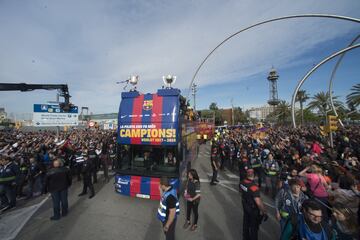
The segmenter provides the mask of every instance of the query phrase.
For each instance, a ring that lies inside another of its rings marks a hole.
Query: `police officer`
[[[271,189],[271,197],[274,199],[276,195],[276,186],[280,169],[278,162],[274,159],[272,153],[269,153],[267,159],[266,158],[263,162],[263,168],[265,175],[266,188],[265,190],[267,194]]]
[[[89,199],[90,197],[90,199],[94,197],[95,195],[94,187],[92,181],[91,175],[92,171],[92,164],[87,155],[83,155],[84,161],[82,165],[82,171],[81,171],[83,179],[83,191],[78,195],[81,196],[85,195],[87,194],[87,190],[89,187],[90,193]]]
[[[163,176],[160,180],[160,186],[161,198],[159,206],[157,215],[158,219],[162,222],[164,234],[165,234],[166,240],[175,240],[175,235],[176,219],[180,212],[179,203],[177,196],[177,191],[171,186],[168,178]]]
[[[83,155],[83,149],[79,147],[80,148],[77,148],[75,155],[75,164],[74,164],[76,168],[74,169],[76,169],[77,181],[81,181],[81,175],[83,160],[84,162]]]
[[[260,189],[254,181],[254,169],[247,169],[247,177],[241,182],[240,187],[242,195],[242,202],[244,215],[243,216],[243,240],[258,240],[258,232],[259,226],[262,220],[267,220],[267,215],[266,210],[260,197]]]
[[[23,188],[26,182],[28,175],[29,169],[29,165],[28,160],[24,157],[23,156],[20,160],[20,162],[19,167],[20,165],[19,171],[19,175],[17,185],[17,196],[19,197],[23,197]]]
[[[92,164],[92,168],[91,170],[93,179],[93,183],[97,183],[97,175],[98,167],[97,169],[98,163],[98,157],[95,151],[95,147],[94,147],[93,143],[90,143],[89,151],[88,154],[89,160],[90,160]]]
[[[261,189],[262,181],[262,163],[261,158],[259,152],[257,148],[255,148],[251,154],[249,156],[250,161],[251,165],[251,168],[254,169],[254,172],[258,179],[258,185]]]
[[[4,208],[2,210],[4,211],[15,207],[16,205],[16,179],[19,173],[19,168],[14,162],[13,163],[9,157],[3,157],[2,162],[2,166],[0,169],[0,185],[1,203]]]
[[[241,157],[241,161],[238,164],[239,172],[240,182],[244,180],[245,179],[247,174],[247,170],[251,168],[251,165],[249,160],[248,159],[246,152],[244,151]]]

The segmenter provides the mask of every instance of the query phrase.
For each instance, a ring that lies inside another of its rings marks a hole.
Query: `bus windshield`
[[[162,146],[128,145],[122,145],[121,147],[119,163],[119,167],[118,171],[123,173],[130,174],[150,176],[177,176],[179,172],[179,164],[178,160],[176,156],[177,151],[175,146]]]

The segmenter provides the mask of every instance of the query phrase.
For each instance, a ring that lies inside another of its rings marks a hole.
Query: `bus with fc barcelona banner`
[[[115,180],[115,191],[120,194],[136,197],[152,199],[160,199],[159,183],[161,177],[165,176],[169,178],[172,185],[180,192],[181,182],[186,179],[187,172],[191,167],[191,162],[197,157],[198,151],[198,145],[196,137],[197,127],[197,123],[193,118],[194,114],[189,114],[190,109],[187,106],[185,98],[181,96],[179,89],[169,87],[160,89],[155,93],[151,93],[143,94],[135,90],[127,92],[122,92],[118,118],[117,141],[118,146],[117,153],[118,168],[116,169]]]

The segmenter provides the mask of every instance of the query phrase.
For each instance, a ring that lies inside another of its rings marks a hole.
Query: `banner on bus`
[[[161,123],[155,123],[151,124],[120,124],[118,131],[119,136],[119,140],[121,144],[138,144],[159,145],[176,145],[177,141],[177,136],[178,134],[174,124],[168,123],[169,124]]]

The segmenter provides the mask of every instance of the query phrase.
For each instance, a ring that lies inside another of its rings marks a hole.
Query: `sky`
[[[200,63],[213,48],[227,37],[241,29],[261,21],[286,15],[316,13],[331,14],[360,18],[360,0],[304,0],[300,1],[286,0],[257,0],[217,1],[213,0],[175,1],[156,0],[150,1],[115,0],[101,1],[92,0],[62,1],[38,0],[31,1],[19,0],[0,0],[0,78],[2,83],[27,83],[68,84],[72,102],[79,107],[86,106],[92,113],[104,113],[117,112],[124,85],[119,85],[115,83],[128,79],[130,75],[139,75],[138,90],[144,93],[154,92],[163,85],[162,76],[169,74],[178,76],[174,86],[181,89],[183,94],[187,97],[190,81]],[[280,77],[278,81],[279,98],[290,102],[291,96],[298,81],[316,64],[326,57],[348,45],[360,32],[360,24],[341,20],[318,18],[307,18],[275,22],[263,25],[237,35],[215,51],[201,69],[195,80],[198,87],[196,102],[196,109],[206,109],[212,101],[225,108],[232,105],[244,108],[264,105],[269,97],[269,84],[266,78],[272,66],[276,69]],[[34,103],[43,103],[56,100],[56,91],[37,90],[32,92],[0,92],[0,107],[4,107],[8,113],[32,113]],[[343,101],[353,85],[360,82],[360,47],[347,53],[343,60],[334,80],[334,94]],[[302,88],[312,95],[320,91],[327,91],[330,76],[337,58],[324,65],[309,78]]]

